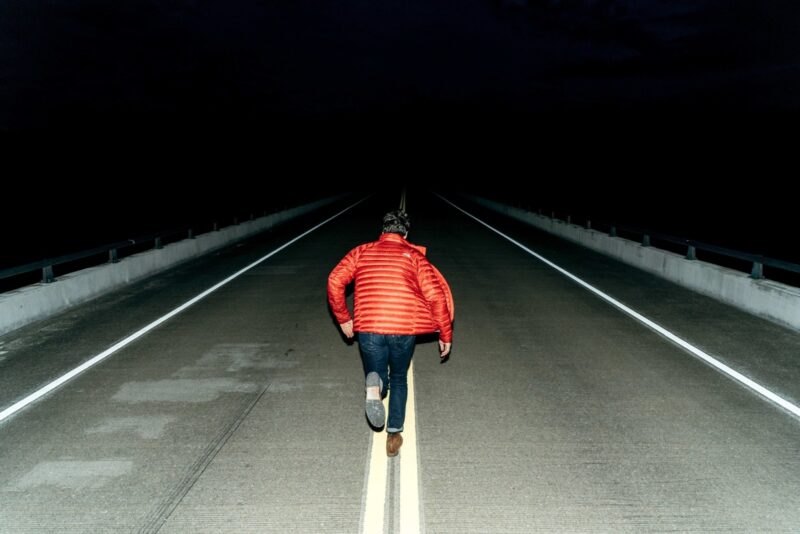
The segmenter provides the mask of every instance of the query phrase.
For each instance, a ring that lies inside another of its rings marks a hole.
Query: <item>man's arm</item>
[[[420,257],[418,265],[418,276],[420,289],[431,310],[434,322],[435,322],[439,331],[439,337],[440,357],[444,358],[449,354],[452,342],[452,323],[450,319],[450,313],[447,304],[447,299],[444,288],[440,284],[436,275],[431,265],[426,258]]]
[[[329,304],[344,334],[350,339],[354,336],[352,318],[346,304],[345,288],[354,278],[359,251],[358,247],[349,252],[332,271],[329,276],[327,288]]]

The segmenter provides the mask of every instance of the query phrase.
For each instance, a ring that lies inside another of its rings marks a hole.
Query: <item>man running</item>
[[[394,210],[384,215],[382,233],[378,240],[358,246],[349,252],[329,274],[327,290],[330,305],[344,335],[351,339],[357,333],[366,379],[366,413],[371,426],[380,429],[385,425],[385,413],[382,398],[390,391],[387,431],[387,456],[396,456],[401,446],[407,394],[407,373],[414,350],[416,335],[438,331],[440,358],[445,359],[450,352],[452,340],[452,296],[445,280],[425,257],[424,248],[413,245],[406,240],[411,221],[404,210]],[[345,287],[355,278],[354,321],[346,306]]]

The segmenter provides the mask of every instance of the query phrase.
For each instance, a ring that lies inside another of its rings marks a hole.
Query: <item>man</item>
[[[387,456],[396,456],[401,445],[407,395],[407,373],[414,350],[416,335],[438,331],[440,356],[444,360],[450,352],[452,340],[452,296],[445,280],[424,256],[425,248],[410,244],[406,239],[411,224],[408,215],[403,210],[394,210],[384,215],[382,233],[379,240],[361,245],[350,251],[331,272],[328,279],[328,297],[331,308],[345,336],[352,339],[357,332],[366,378],[366,401],[365,410],[370,424],[376,428],[384,427],[385,415],[382,399],[390,390],[387,447]],[[354,322],[346,306],[345,288],[355,278]]]

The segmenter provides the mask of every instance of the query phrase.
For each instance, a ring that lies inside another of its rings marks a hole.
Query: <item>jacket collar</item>
[[[424,255],[426,254],[426,247],[422,246],[415,245],[409,242],[402,236],[398,234],[394,233],[381,233],[379,240],[382,242],[386,241],[390,241],[403,244],[407,246],[411,247],[417,250]]]

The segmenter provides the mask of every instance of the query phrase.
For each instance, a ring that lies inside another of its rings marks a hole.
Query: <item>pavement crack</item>
[[[137,531],[142,534],[155,534],[160,530],[175,510],[202,475],[206,469],[225,445],[270,387],[271,381],[261,388],[257,395],[243,406],[235,420],[221,430],[219,434],[209,443],[200,456],[189,468],[180,482],[151,514],[152,518]]]

